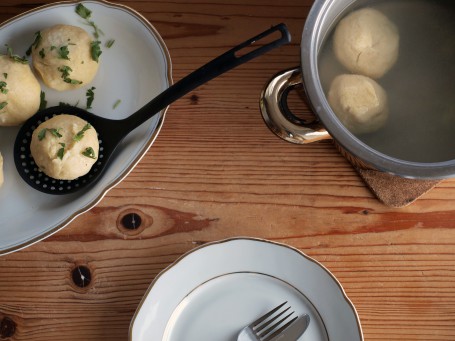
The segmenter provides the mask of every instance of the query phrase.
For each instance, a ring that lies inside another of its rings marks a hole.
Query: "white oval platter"
[[[100,38],[102,51],[99,70],[93,82],[80,89],[63,92],[51,90],[41,83],[47,102],[47,106],[54,106],[62,102],[86,108],[86,92],[88,88],[95,87],[95,98],[89,111],[101,116],[114,119],[124,118],[130,115],[172,84],[171,71],[171,61],[167,47],[158,32],[142,15],[128,7],[104,1],[82,1],[81,3],[92,12],[91,19],[103,32]],[[56,232],[70,223],[74,218],[95,206],[109,190],[125,178],[148,150],[157,136],[163,123],[166,110],[163,110],[127,136],[112,159],[112,163],[98,182],[88,189],[75,194],[58,196],[41,193],[29,187],[19,176],[15,168],[13,156],[13,146],[18,127],[0,127],[0,150],[4,158],[4,171],[5,183],[0,189],[0,255],[19,250]],[[36,8],[11,19],[0,25],[0,53],[6,53],[5,43],[14,49],[12,53],[23,56],[34,39],[34,33],[44,28],[57,24],[67,24],[82,27],[92,35],[94,30],[74,11],[78,2],[64,1]],[[114,43],[110,48],[106,47],[106,42],[113,39]],[[119,101],[118,107],[114,104]]]

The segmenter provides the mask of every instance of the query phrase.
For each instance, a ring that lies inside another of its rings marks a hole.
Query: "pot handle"
[[[267,84],[261,94],[260,103],[260,109],[265,122],[270,129],[278,136],[286,141],[298,144],[305,144],[327,139],[331,139],[331,137],[325,128],[321,125],[316,117],[314,121],[308,122],[294,115],[289,109],[287,103],[287,97],[290,91],[296,87],[302,85],[302,77],[300,68],[295,68],[283,71],[273,77]]]

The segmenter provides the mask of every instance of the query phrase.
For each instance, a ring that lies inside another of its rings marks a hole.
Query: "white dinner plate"
[[[119,119],[129,116],[165,89],[171,84],[171,62],[168,50],[156,29],[141,15],[128,7],[103,1],[83,1],[84,6],[92,11],[91,20],[105,33],[99,37],[102,50],[99,70],[94,81],[81,89],[62,92],[53,91],[41,83],[42,89],[45,93],[48,107],[64,102],[86,108],[86,92],[88,88],[95,87],[95,97],[92,107],[89,111],[107,118]],[[44,238],[64,227],[77,216],[95,206],[109,190],[124,179],[147,151],[155,139],[163,123],[165,109],[160,114],[149,120],[127,136],[113,157],[112,162],[99,181],[90,188],[74,194],[58,196],[41,193],[29,187],[19,176],[14,165],[13,147],[18,128],[0,127],[0,151],[4,157],[4,171],[5,181],[0,190],[0,255],[20,249]],[[83,27],[90,35],[94,31],[75,11],[77,2],[58,2],[34,9],[9,20],[0,26],[0,53],[6,53],[5,43],[13,48],[13,53],[22,56],[34,40],[35,31],[60,23]],[[109,49],[105,45],[111,38],[115,42]],[[114,108],[114,104],[119,100],[120,104]]]
[[[140,304],[132,320],[129,335],[129,341],[159,340],[164,341],[236,341],[240,330],[263,314],[284,301],[288,301],[297,314],[309,314],[311,319],[309,327],[299,340],[323,341],[358,341],[363,339],[360,321],[357,312],[338,281],[324,266],[293,247],[269,241],[249,238],[234,238],[204,245],[187,253],[158,275],[152,283]]]

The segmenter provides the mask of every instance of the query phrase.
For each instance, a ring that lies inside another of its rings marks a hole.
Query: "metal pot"
[[[325,38],[346,9],[354,4],[357,0],[316,0],[313,5],[305,23],[301,43],[301,66],[297,68],[280,72],[265,87],[261,95],[260,105],[263,118],[271,130],[280,137],[290,142],[304,144],[332,138],[345,156],[357,167],[377,170],[408,178],[427,179],[441,179],[455,176],[455,160],[430,163],[405,161],[384,154],[363,143],[344,127],[330,107],[325,95],[319,78],[318,67],[318,55]],[[308,123],[294,115],[288,108],[286,102],[289,90],[302,84],[310,106],[316,118],[315,122]]]

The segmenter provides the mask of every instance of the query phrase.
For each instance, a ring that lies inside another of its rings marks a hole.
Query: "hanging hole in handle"
[[[271,33],[253,42],[252,42],[248,45],[236,51],[235,52],[234,54],[236,58],[240,58],[246,55],[247,55],[260,47],[279,41],[282,37],[282,32],[278,30],[276,31]]]
[[[287,103],[290,91],[294,89],[297,85],[302,83],[300,68],[294,68],[282,71],[274,76],[266,85],[261,93],[259,104],[262,116],[265,122],[271,131],[281,138],[289,142],[300,144],[310,143],[332,138],[327,131],[322,125],[317,118],[310,117],[304,117],[313,111],[308,110],[311,106],[307,100],[301,102],[305,103],[306,110],[302,112],[304,116],[297,116],[291,112]],[[300,94],[304,93],[300,90]]]
[[[292,85],[284,90],[281,98],[280,105],[282,112],[286,119],[295,124],[305,126],[313,125],[319,123],[319,121],[313,112],[310,105],[307,97],[302,83]]]

